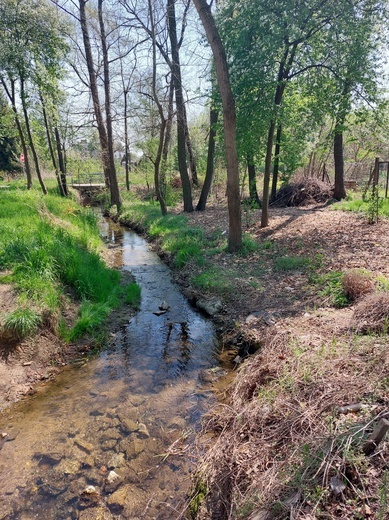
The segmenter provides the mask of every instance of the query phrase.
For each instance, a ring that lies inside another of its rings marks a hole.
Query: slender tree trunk
[[[172,71],[174,84],[177,113],[177,142],[178,162],[183,193],[184,212],[193,212],[193,205],[191,189],[191,185],[187,169],[186,158],[185,108],[184,103],[182,85],[178,43],[176,27],[175,0],[167,0],[169,35],[171,45],[172,61]]]
[[[167,169],[167,163],[169,150],[171,139],[173,122],[174,114],[174,85],[173,78],[172,76],[169,87],[168,106],[168,112],[166,121],[166,125],[164,139],[164,143],[162,153],[162,157],[160,171],[160,181],[161,191],[164,198],[166,197]]]
[[[185,130],[185,139],[189,162],[189,167],[191,174],[192,181],[193,185],[198,186],[198,179],[196,162],[189,131],[185,106],[184,104]]]
[[[249,193],[250,201],[260,207],[261,204],[259,198],[257,190],[256,179],[256,172],[253,157],[248,155],[247,160],[248,177],[249,187]]]
[[[102,47],[103,66],[104,74],[105,109],[107,138],[107,148],[104,152],[108,155],[107,161],[109,166],[111,204],[116,206],[119,214],[121,206],[121,201],[117,177],[114,154],[113,143],[112,114],[111,105],[110,82],[109,62],[108,57],[108,51],[102,8],[103,0],[98,0],[98,14],[100,30],[100,35]]]
[[[205,0],[193,0],[203,25],[210,45],[213,53],[217,80],[222,101],[223,111],[224,133],[225,150],[227,166],[227,190],[229,217],[229,229],[228,250],[232,252],[240,251],[242,244],[241,208],[239,186],[239,172],[237,151],[236,144],[236,109],[230,81],[226,53],[213,17],[210,7]]]
[[[28,113],[26,103],[24,85],[24,81],[21,77],[20,81],[21,93],[21,99],[26,129],[27,134],[31,151],[33,156],[34,163],[39,183],[41,187],[42,191],[46,196],[47,190],[42,177],[38,158],[33,140],[30,126]]]
[[[124,138],[125,144],[124,142],[125,148],[125,175],[126,187],[127,191],[130,191],[130,187],[129,170],[130,172],[129,164],[130,156],[128,130],[128,123],[127,119],[128,115],[128,101],[127,97],[129,92],[124,88]]]
[[[110,190],[109,152],[108,154],[108,139],[101,108],[97,83],[97,79],[95,74],[93,58],[87,22],[85,6],[88,0],[79,0],[80,16],[80,23],[83,39],[85,53],[85,57],[88,71],[89,82],[89,86],[91,93],[99,137],[104,173],[106,187]]]
[[[153,99],[157,106],[160,119],[159,142],[157,153],[154,163],[154,180],[156,195],[158,201],[160,205],[162,215],[165,216],[167,213],[167,209],[163,193],[161,192],[160,183],[160,167],[165,137],[166,123],[166,119],[164,116],[163,108],[159,100],[156,87],[157,64],[156,49],[156,42],[153,7],[152,4],[152,0],[148,0],[148,7],[151,27],[152,47],[152,61],[153,65],[152,72],[152,87]]]
[[[269,188],[271,167],[273,146],[274,135],[275,129],[275,121],[273,120],[270,125],[268,133],[267,143],[267,147],[265,161],[265,168],[263,190],[262,204],[261,221],[261,227],[268,227],[269,192]]]
[[[30,165],[29,160],[28,150],[25,139],[23,129],[21,124],[16,106],[15,85],[15,80],[10,80],[11,86],[10,90],[2,77],[1,82],[6,93],[11,103],[12,109],[13,110],[15,123],[17,127],[25,161],[24,164],[26,174],[27,184],[27,189],[31,189],[32,185],[32,177]]]
[[[47,113],[45,106],[44,100],[42,94],[39,94],[41,103],[42,111],[46,133],[47,141],[50,155],[55,172],[55,174],[60,195],[64,197],[66,195],[62,185],[61,178],[59,172],[52,142],[51,133]]]
[[[201,192],[199,200],[196,207],[196,211],[205,211],[206,207],[207,200],[212,184],[214,173],[214,161],[216,142],[215,138],[216,136],[216,126],[218,119],[219,111],[211,106],[210,111],[210,125],[208,141],[208,147],[207,162],[206,173],[203,186]]]
[[[343,144],[343,134],[342,130],[338,130],[343,126],[343,123],[338,121],[335,126],[334,143],[334,156],[335,178],[334,199],[340,200],[346,197],[346,193],[344,183],[344,167]]]
[[[273,171],[272,184],[270,199],[270,201],[274,201],[276,197],[277,188],[279,172],[279,164],[281,144],[282,130],[282,126],[283,125],[279,124],[277,130],[275,147]]]
[[[68,196],[68,192],[66,174],[66,163],[62,146],[61,145],[61,140],[58,128],[56,125],[54,128],[54,132],[59,168],[61,180],[61,184],[64,190],[65,196]]]

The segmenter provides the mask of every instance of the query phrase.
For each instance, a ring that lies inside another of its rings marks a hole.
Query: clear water
[[[98,357],[79,367],[67,368],[54,382],[40,388],[36,395],[28,398],[0,415],[0,431],[9,434],[0,452],[0,519],[78,519],[165,519],[182,518],[195,455],[192,440],[202,414],[212,401],[212,393],[203,383],[202,375],[217,372],[217,340],[212,324],[191,308],[171,280],[170,271],[150,249],[146,241],[130,231],[104,223],[103,231],[108,241],[119,246],[115,251],[117,264],[132,272],[142,289],[141,309],[112,339],[110,347]],[[163,301],[169,303],[170,309],[163,315],[155,315]],[[113,483],[106,482],[116,477]]]

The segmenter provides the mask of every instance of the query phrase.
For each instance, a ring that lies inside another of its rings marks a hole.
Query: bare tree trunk
[[[153,9],[152,4],[152,0],[148,0],[148,5],[151,28],[152,46],[153,53],[152,86],[153,99],[157,106],[160,119],[159,142],[157,153],[154,163],[154,180],[156,195],[158,201],[160,205],[162,215],[165,216],[167,213],[167,209],[164,197],[160,187],[160,167],[165,137],[166,123],[166,119],[164,116],[163,108],[158,98],[156,86],[157,63],[156,56],[156,41]]]
[[[277,130],[275,147],[273,171],[272,184],[270,199],[270,201],[274,201],[276,196],[278,180],[279,170],[279,164],[281,144],[282,129],[282,125],[279,123]]]
[[[28,151],[22,127],[17,110],[16,106],[15,87],[15,80],[10,80],[11,88],[9,89],[4,79],[1,77],[1,82],[6,93],[11,103],[12,109],[13,110],[15,123],[17,127],[19,136],[21,142],[25,163],[25,168],[27,183],[27,189],[31,189],[32,185],[32,179],[31,170],[30,166],[29,161]]]
[[[112,116],[111,104],[110,83],[109,63],[108,56],[108,51],[102,8],[103,0],[98,0],[98,14],[100,30],[100,35],[102,47],[103,66],[104,74],[105,109],[107,140],[107,149],[102,151],[108,155],[107,159],[109,170],[111,204],[116,206],[119,214],[121,206],[121,201],[118,183],[114,156],[113,141]]]
[[[66,195],[64,189],[62,185],[61,178],[59,172],[52,142],[51,132],[48,119],[47,112],[45,107],[45,103],[43,97],[41,93],[39,93],[44,121],[48,146],[50,155],[55,172],[55,174],[60,195],[64,197]]]
[[[216,126],[218,119],[219,111],[211,106],[210,113],[210,125],[208,141],[208,147],[207,162],[206,173],[202,189],[199,200],[196,207],[196,211],[205,211],[207,199],[211,188],[213,179],[214,171],[214,161],[216,141],[215,139],[216,135]]]
[[[247,160],[248,177],[249,187],[249,193],[250,201],[260,207],[261,204],[259,198],[257,190],[256,179],[256,172],[253,157],[248,155]]]
[[[196,186],[198,186],[198,178],[197,171],[196,162],[190,137],[185,106],[184,105],[185,127],[185,139],[189,162],[189,168],[191,173],[192,183]]]
[[[26,103],[24,85],[24,81],[21,77],[20,81],[21,93],[21,99],[26,129],[27,134],[31,151],[33,156],[34,163],[39,183],[41,187],[42,191],[46,196],[47,190],[42,177],[38,158],[33,140],[30,126],[28,113]]]
[[[89,82],[89,86],[91,93],[99,137],[104,173],[106,187],[110,189],[110,178],[108,156],[108,141],[106,129],[104,123],[99,96],[96,76],[94,66],[90,40],[85,9],[85,6],[88,0],[79,0],[80,14],[80,22],[85,52],[85,56],[88,72]]]
[[[334,199],[340,200],[346,197],[346,193],[344,183],[344,168],[343,145],[343,132],[340,130],[336,130],[341,126],[337,123],[335,126],[334,143],[334,158],[335,176]]]
[[[184,212],[193,212],[193,206],[190,180],[188,174],[186,160],[186,118],[182,86],[179,52],[176,27],[175,0],[167,0],[169,36],[171,45],[172,61],[172,72],[175,92],[177,115],[177,142],[178,162],[183,193]]]
[[[240,251],[242,244],[241,208],[239,186],[239,172],[237,151],[236,144],[236,108],[230,82],[227,60],[225,50],[209,6],[205,0],[193,0],[203,25],[210,45],[213,53],[217,80],[222,101],[223,111],[224,133],[225,150],[227,166],[227,190],[229,217],[229,229],[228,250],[232,252]]]
[[[261,227],[268,227],[269,193],[269,189],[271,168],[273,145],[274,136],[275,128],[275,121],[273,120],[270,125],[268,133],[267,143],[267,147],[265,161],[265,168],[263,190],[262,204],[261,221]]]
[[[130,153],[129,146],[128,127],[128,123],[127,119],[128,115],[128,100],[127,98],[128,94],[128,90],[124,89],[124,136],[125,158],[125,176],[126,188],[128,192],[130,189],[130,181],[129,177],[130,165]]]
[[[54,134],[55,138],[59,169],[60,173],[61,183],[66,197],[69,193],[68,192],[66,174],[66,161],[65,161],[63,149],[61,145],[61,140],[58,128],[56,125],[54,128]]]
[[[160,177],[161,192],[162,192],[164,199],[166,196],[166,191],[167,163],[170,144],[171,140],[173,120],[174,114],[174,85],[173,78],[172,76],[169,87],[168,106],[168,112],[167,116],[162,155]]]

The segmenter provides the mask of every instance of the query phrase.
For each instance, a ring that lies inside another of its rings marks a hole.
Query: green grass
[[[229,294],[233,289],[233,277],[230,273],[225,271],[220,268],[212,267],[204,270],[201,274],[197,275],[193,275],[190,280],[191,284],[195,287],[201,290],[204,290],[213,294],[221,296]]]
[[[26,308],[17,308],[16,310],[6,315],[2,327],[2,333],[9,337],[21,340],[34,333],[37,329],[41,322],[41,315],[32,309]]]
[[[274,266],[275,270],[282,271],[293,271],[302,270],[306,268],[310,265],[311,261],[308,257],[292,256],[283,256],[275,258],[274,262]]]
[[[354,195],[351,199],[342,201],[334,205],[332,209],[356,212],[362,212],[368,217],[371,210],[371,202],[368,198],[364,201],[361,195]],[[379,195],[379,206],[378,211],[380,216],[387,218],[389,218],[389,198],[387,199],[383,198],[384,194],[383,190],[380,190]]]
[[[332,271],[323,275],[312,277],[311,282],[315,284],[319,289],[319,296],[327,298],[329,304],[333,306],[339,308],[347,307],[350,303],[346,295],[345,295],[342,281],[343,279],[344,273],[339,271]]]
[[[135,283],[129,283],[123,290],[125,303],[130,305],[135,309],[139,309],[141,298],[141,288]]]
[[[63,199],[52,193],[43,198],[40,192],[33,190],[29,191],[15,188],[0,193],[0,271],[11,271],[2,277],[2,282],[13,281],[21,305],[39,314],[43,313],[58,316],[65,293],[69,292],[82,302],[77,322],[72,330],[65,332],[62,324],[61,329],[67,339],[73,340],[86,333],[95,332],[107,317],[110,311],[119,305],[123,290],[120,286],[120,272],[107,268],[100,258],[99,251],[102,246],[99,234],[96,217],[90,209],[82,208],[71,199]]]

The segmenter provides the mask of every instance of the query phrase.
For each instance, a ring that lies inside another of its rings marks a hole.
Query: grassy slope
[[[13,313],[6,316],[1,325],[2,334],[6,336],[23,337],[33,332],[41,324],[48,325],[59,332],[67,341],[72,341],[99,328],[112,310],[118,306],[124,291],[133,291],[134,287],[123,289],[120,285],[120,275],[117,271],[107,268],[100,258],[99,250],[102,246],[95,216],[89,209],[79,207],[72,199],[63,199],[52,193],[43,198],[39,191],[14,188],[0,191],[0,273],[0,282],[7,283],[12,282],[18,294],[18,307]],[[81,304],[76,323],[68,329],[60,315],[65,296],[70,292]]]

